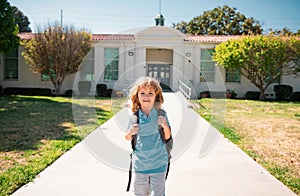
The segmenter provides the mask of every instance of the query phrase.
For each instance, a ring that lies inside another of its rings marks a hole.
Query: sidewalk
[[[289,196],[295,194],[271,175],[263,168],[237,147],[221,135],[195,112],[190,108],[188,108],[188,103],[180,93],[164,93],[165,102],[164,108],[167,112],[171,124],[174,137],[173,159],[170,170],[169,176],[167,180],[166,195],[173,196],[226,195],[235,196],[233,195]],[[34,181],[22,187],[13,194],[15,196],[33,196],[42,195],[46,196],[63,195],[69,196],[84,195],[92,196],[97,195],[114,195],[119,196],[132,194],[125,191],[127,185],[129,161],[129,154],[131,150],[130,142],[125,141],[122,130],[127,126],[128,114],[127,110],[123,109],[122,111],[98,128],[83,141],[62,156],[55,162],[41,173]],[[209,152],[206,154],[202,152]]]

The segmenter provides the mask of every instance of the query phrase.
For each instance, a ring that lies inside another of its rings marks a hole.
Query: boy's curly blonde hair
[[[158,81],[155,79],[151,77],[141,77],[136,81],[130,91],[129,97],[131,101],[131,105],[130,105],[132,112],[136,112],[140,108],[140,104],[138,98],[138,93],[140,89],[145,87],[149,87],[153,89],[156,95],[155,96],[155,108],[159,110],[164,101],[162,94],[162,89]]]

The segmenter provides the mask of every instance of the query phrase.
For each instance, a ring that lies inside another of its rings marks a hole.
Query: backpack
[[[158,124],[158,129],[162,140],[165,145],[168,155],[168,164],[166,174],[166,180],[169,172],[171,155],[171,151],[173,147],[173,142],[172,133],[169,139],[165,140],[164,137],[164,133],[163,128],[159,125]],[[129,178],[127,187],[126,191],[129,191],[131,182],[132,172],[132,152],[130,155],[130,163],[129,174]],[[133,152],[135,149],[136,142],[137,138],[137,135],[132,135],[132,136],[131,144]],[[162,109],[158,109],[157,112],[158,116],[165,116],[165,111]],[[134,112],[133,115],[136,116],[136,122],[134,123],[138,124],[139,122],[139,115],[138,111],[136,112]]]

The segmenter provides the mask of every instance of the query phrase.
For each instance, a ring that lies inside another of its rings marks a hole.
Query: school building
[[[192,97],[199,97],[200,92],[206,91],[217,92],[223,92],[227,89],[231,89],[237,92],[239,97],[243,97],[247,91],[260,91],[250,81],[238,73],[227,71],[221,67],[215,65],[212,59],[211,53],[217,45],[236,36],[200,36],[186,35],[173,28],[164,26],[162,14],[156,17],[156,25],[154,26],[133,29],[116,34],[93,34],[92,39],[93,48],[88,54],[84,60],[79,71],[75,74],[66,77],[61,90],[62,95],[65,91],[72,89],[75,94],[78,90],[78,83],[81,81],[90,81],[92,87],[89,93],[94,95],[97,84],[105,84],[108,89],[113,89],[117,91],[125,91],[138,78],[142,76],[150,76],[158,79],[164,87],[175,91],[179,90],[180,81],[192,88]],[[28,88],[50,88],[54,94],[55,90],[48,76],[38,73],[33,73],[25,62],[23,55],[24,48],[20,46],[17,51],[4,55],[0,55],[0,86],[4,89],[9,87]],[[293,75],[281,75],[279,83],[293,86],[293,92],[300,91],[300,78]],[[265,92],[267,98],[275,98],[275,93],[272,87],[278,83],[274,83]],[[21,39],[30,39],[35,35],[30,33],[20,34]]]

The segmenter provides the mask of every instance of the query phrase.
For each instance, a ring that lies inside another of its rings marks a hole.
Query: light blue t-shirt
[[[166,172],[167,168],[168,160],[168,154],[165,145],[162,140],[158,128],[157,115],[157,111],[154,107],[150,112],[149,117],[140,110],[138,111],[139,117],[139,129],[136,142],[135,150],[132,155],[133,172],[135,172],[147,174],[156,173]],[[169,124],[166,114],[165,116],[165,117],[169,126]]]

